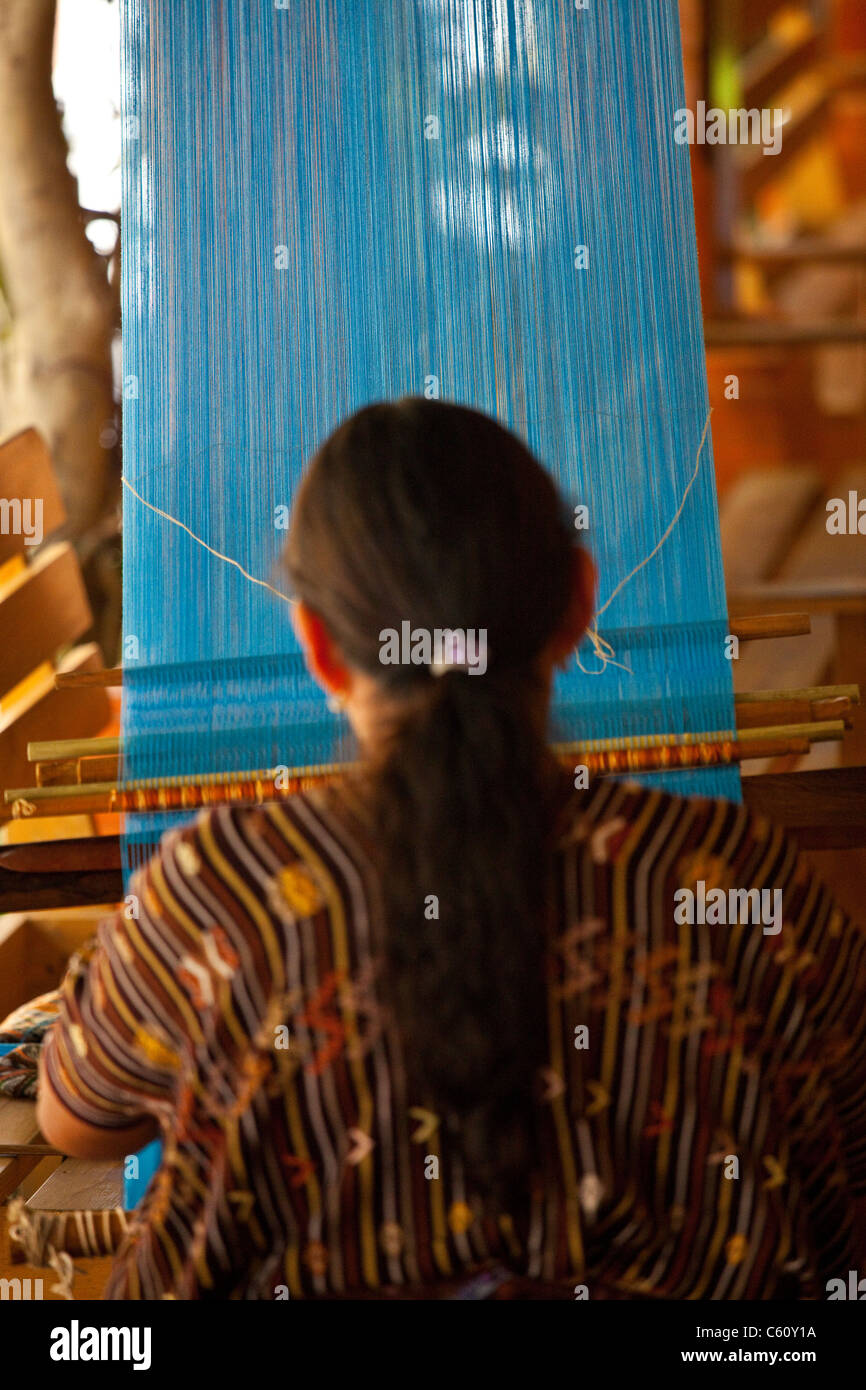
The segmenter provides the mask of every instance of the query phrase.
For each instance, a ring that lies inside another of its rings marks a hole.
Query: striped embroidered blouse
[[[824,1296],[824,1281],[857,1267],[856,1196],[866,1193],[866,941],[799,863],[786,838],[728,802],[686,800],[607,779],[588,792],[571,792],[558,830],[548,985],[549,1062],[539,1080],[539,1119],[548,1172],[527,1191],[524,1209],[496,1215],[466,1182],[437,1115],[406,1089],[400,1046],[380,997],[382,935],[377,868],[358,788],[350,781],[259,809],[222,808],[165,837],[160,852],[131,885],[138,902],[104,923],[89,957],[75,959],[64,982],[61,1017],[46,1047],[46,1066],[59,1097],[81,1120],[113,1130],[148,1111],[162,1124],[165,1154],[114,1265],[107,1298],[309,1298],[441,1283],[494,1258],[535,1279],[570,1281],[577,1296],[725,1299]],[[763,921],[724,923],[731,889],[769,889]],[[772,916],[774,890],[781,892],[781,917]]]

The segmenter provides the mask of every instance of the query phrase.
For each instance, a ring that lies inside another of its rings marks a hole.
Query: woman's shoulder
[[[742,854],[745,848],[766,845],[780,833],[764,819],[751,813],[743,804],[721,798],[691,797],[617,778],[599,778],[587,789],[571,787],[557,819],[556,850],[566,856],[585,852],[594,864],[621,862],[628,859],[644,863],[669,860],[672,847],[681,853]]]
[[[187,876],[193,874],[221,891],[225,886],[234,893],[249,887],[268,902],[275,892],[289,896],[296,913],[317,911],[337,893],[347,892],[367,869],[369,852],[362,819],[356,818],[353,795],[339,787],[323,785],[256,806],[221,806],[203,810],[193,822],[163,838],[159,854],[163,866],[175,866]]]

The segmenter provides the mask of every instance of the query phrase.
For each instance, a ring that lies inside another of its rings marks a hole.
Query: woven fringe
[[[58,1283],[50,1290],[68,1299],[73,1299],[74,1259],[115,1255],[126,1233],[128,1224],[126,1215],[120,1208],[103,1211],[36,1211],[29,1209],[22,1198],[11,1200],[8,1209],[8,1225],[12,1264],[24,1263],[53,1269],[58,1274]]]

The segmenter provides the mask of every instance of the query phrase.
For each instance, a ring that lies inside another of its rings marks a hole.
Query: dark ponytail
[[[465,1164],[467,1179],[504,1204],[525,1188],[537,1161],[535,1093],[547,1043],[544,980],[552,819],[556,780],[546,748],[545,692],[539,681],[537,658],[563,618],[570,597],[572,537],[553,483],[520,441],[484,416],[460,406],[414,400],[365,408],[336,431],[312,462],[296,503],[286,560],[296,593],[321,617],[348,664],[377,677],[396,714],[373,756],[373,797],[386,912],[389,1000],[400,1028],[413,1096],[440,1114]],[[452,668],[437,676],[426,666],[381,664],[381,633],[408,621],[414,630],[459,629],[485,632],[487,667],[483,674]]]

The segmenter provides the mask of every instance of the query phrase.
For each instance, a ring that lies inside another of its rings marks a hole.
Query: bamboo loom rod
[[[852,704],[851,697],[844,695],[836,695],[830,698],[797,700],[782,698],[760,700],[752,699],[736,702],[736,724],[738,729],[789,722],[799,723],[845,718],[846,728],[851,725],[847,717]],[[99,754],[91,756],[43,760],[35,764],[37,786],[68,785],[118,780],[120,776],[120,755]],[[834,687],[816,687],[816,691],[831,690]]]
[[[121,755],[124,740],[119,737],[37,741],[28,743],[28,759],[33,763],[94,756]],[[626,736],[586,741],[579,746],[591,752],[619,751],[625,748],[649,748],[726,739],[732,735],[729,730],[692,733]],[[768,737],[796,737],[805,730],[808,737],[820,737],[820,732],[810,733],[810,728],[820,730],[827,721],[798,721],[792,724],[771,725],[762,731]],[[298,775],[310,775],[319,770],[314,765],[296,770]],[[758,732],[750,729],[748,737],[760,736]],[[830,721],[836,724],[842,729],[842,721]],[[221,776],[232,777],[238,774],[226,773]],[[293,768],[290,775],[296,775]]]
[[[811,620],[806,612],[746,616],[729,619],[730,633],[741,641],[808,635],[811,631]]]
[[[855,704],[860,703],[860,687],[854,683],[844,685],[804,687],[785,690],[762,690],[738,693],[734,697],[735,705],[783,700],[814,702],[838,698],[846,698]]]
[[[851,703],[845,696],[829,700],[807,702],[779,701],[747,704],[736,708],[736,724],[738,730],[781,722],[820,722],[843,720],[848,728],[852,726]]]
[[[843,720],[816,721],[778,726],[755,727],[740,731],[740,741],[747,741],[757,739],[787,737],[805,737],[811,742],[817,742],[840,739],[844,736],[845,725]]]
[[[855,704],[860,702],[860,687],[855,684],[844,684],[782,689],[773,689],[735,693],[734,698],[735,705],[783,700],[798,701],[818,701],[837,698],[846,698]],[[114,669],[86,672],[58,673],[55,677],[55,688],[60,689],[73,689],[88,686],[118,686],[122,684],[123,667]]]
[[[809,613],[793,612],[761,615],[747,615],[730,619],[730,634],[744,641],[802,635],[807,635],[811,630]],[[93,671],[60,673],[55,674],[55,688],[59,690],[98,686],[107,687],[123,685],[124,670],[122,666]]]
[[[30,741],[27,746],[28,760],[32,762],[50,761],[57,759],[105,755],[119,756],[122,749],[122,739],[118,736],[109,737]]]
[[[213,802],[278,799],[348,772],[352,765],[333,765],[288,773],[279,768],[238,774],[219,774],[199,780],[175,781],[164,779],[122,787],[109,783],[10,789],[3,794],[7,804],[11,804],[13,817],[75,813],[190,809]],[[592,775],[614,775],[631,771],[676,770],[807,753],[809,738],[793,735],[789,737],[753,737],[743,741],[730,738],[706,743],[694,742],[592,752],[584,745],[560,745],[556,750],[559,760],[568,765],[580,758]]]
[[[37,786],[66,785],[111,781],[117,781],[120,776],[120,755],[101,755],[101,756],[51,760],[35,763],[36,780]]]
[[[801,637],[810,628],[801,626],[810,622],[807,613],[774,613],[740,617],[731,623],[731,634],[745,642],[760,637]],[[124,684],[124,666],[111,666],[99,671],[58,671],[54,676],[54,690],[67,691],[100,685],[106,687]],[[815,687],[815,689],[833,689],[834,693],[848,691],[849,687]],[[765,624],[766,630],[758,630],[758,624]],[[790,631],[791,624],[795,624],[797,631]],[[798,694],[807,694],[803,690]]]

